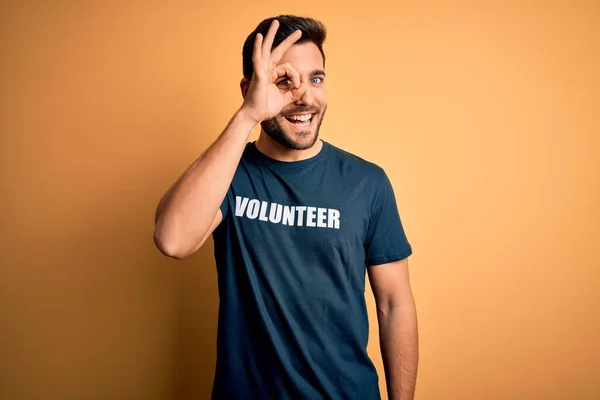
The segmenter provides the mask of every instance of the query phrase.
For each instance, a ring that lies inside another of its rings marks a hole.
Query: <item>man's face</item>
[[[303,150],[311,148],[318,138],[319,131],[327,106],[323,58],[317,46],[311,42],[307,42],[300,44],[294,45],[286,52],[279,64],[288,63],[299,73],[301,81],[308,81],[308,89],[300,99],[288,105],[275,117],[261,122],[262,129],[273,139],[284,146],[297,150]],[[293,86],[289,77],[281,77],[275,82],[282,91],[290,90]]]

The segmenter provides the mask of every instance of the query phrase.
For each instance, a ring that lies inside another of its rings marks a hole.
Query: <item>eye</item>
[[[292,83],[291,79],[287,78],[282,80],[277,83],[278,86],[288,86],[292,84]]]
[[[316,84],[323,83],[323,78],[321,77],[313,77],[311,80],[312,83]]]

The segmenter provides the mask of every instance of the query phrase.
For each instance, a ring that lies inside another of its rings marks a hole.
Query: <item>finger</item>
[[[292,67],[290,63],[285,63],[277,66],[276,69],[277,77],[281,77],[285,76],[289,77],[292,81],[294,89],[300,87],[301,82],[300,81],[300,76],[298,72]]]
[[[309,86],[308,82],[302,82],[300,86],[298,88],[294,88],[286,93],[285,96],[287,104],[286,105],[296,101],[300,99],[305,93],[308,90]]]
[[[276,32],[279,26],[279,22],[276,19],[272,21],[264,41],[262,45],[262,55],[264,59],[268,60],[271,52],[271,48],[273,43]]]
[[[255,38],[253,53],[252,60],[255,62],[259,61],[262,53],[262,34],[258,33]]]
[[[279,62],[287,50],[297,41],[301,38],[302,34],[302,30],[297,30],[289,36],[276,47],[270,55],[272,63],[276,64]]]

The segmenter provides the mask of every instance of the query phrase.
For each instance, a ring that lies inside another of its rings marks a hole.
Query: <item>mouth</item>
[[[312,113],[308,114],[291,114],[285,116],[286,121],[291,125],[297,128],[305,128],[311,126],[313,120],[316,113]]]

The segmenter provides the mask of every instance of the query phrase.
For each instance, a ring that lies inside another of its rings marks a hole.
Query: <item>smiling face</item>
[[[310,148],[316,143],[327,106],[325,83],[325,74],[323,70],[323,58],[317,46],[312,41],[294,45],[286,52],[280,62],[282,64],[288,62],[299,74],[301,80],[309,83],[309,87],[302,97],[297,101],[288,105],[275,117],[261,122],[262,130],[273,139],[286,147],[296,150],[305,150]],[[275,81],[280,90],[285,91],[292,89],[292,81],[287,77],[283,77]]]

